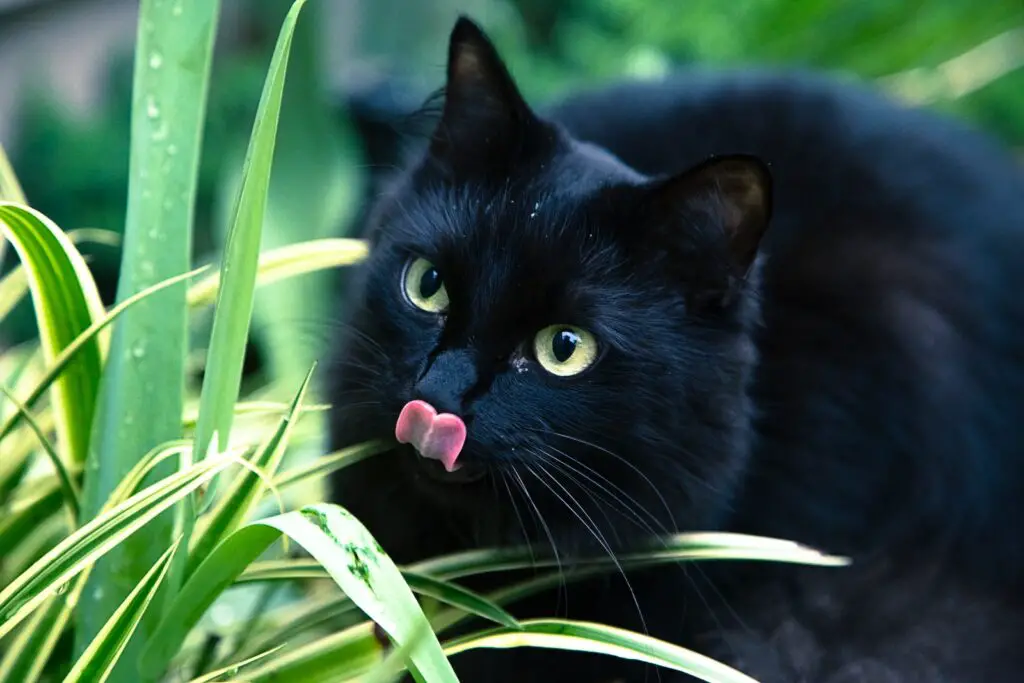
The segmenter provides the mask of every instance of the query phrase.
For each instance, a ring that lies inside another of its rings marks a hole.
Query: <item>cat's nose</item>
[[[460,349],[444,351],[435,358],[414,388],[415,398],[421,399],[434,407],[438,412],[458,415],[462,413],[465,394],[478,382],[476,365],[470,352]]]

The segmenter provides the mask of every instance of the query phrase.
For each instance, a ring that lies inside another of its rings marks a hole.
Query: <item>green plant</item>
[[[284,401],[272,399],[275,389],[240,400],[242,362],[257,287],[359,261],[367,251],[361,241],[317,238],[260,252],[284,82],[294,30],[305,0],[297,0],[284,20],[239,177],[220,269],[190,268],[193,208],[212,42],[219,6],[210,0],[142,0],[135,65],[127,219],[117,303],[105,308],[76,242],[43,214],[27,205],[6,159],[0,153],[0,232],[22,263],[0,281],[0,320],[23,295],[31,294],[39,334],[37,341],[4,351],[0,362],[0,682],[95,681],[223,680],[244,668],[249,681],[392,680],[404,667],[428,683],[456,680],[446,655],[474,647],[527,646],[585,650],[642,660],[692,673],[707,681],[750,681],[748,677],[678,646],[602,625],[553,620],[518,622],[500,606],[563,578],[556,571],[483,597],[458,585],[459,577],[531,564],[527,549],[483,550],[397,568],[358,520],[336,504],[303,504],[305,488],[337,469],[386,449],[387,443],[367,443],[325,456],[299,459],[297,447],[311,443],[323,407],[306,402],[315,363]],[[693,533],[667,540],[663,550],[619,558],[622,565],[737,558],[829,564],[842,562],[780,540]],[[206,354],[206,373],[197,397],[186,388],[186,363],[190,313],[216,302]],[[451,640],[447,631],[470,615],[493,621],[495,627]],[[380,625],[397,647],[385,658],[367,618]],[[310,590],[309,584],[329,576],[343,593]],[[608,571],[615,565],[597,559],[575,575]],[[444,607],[427,616],[415,595]],[[285,541],[298,545],[313,559],[296,557]]]

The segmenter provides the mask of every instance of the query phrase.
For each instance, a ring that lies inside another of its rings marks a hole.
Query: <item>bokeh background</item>
[[[379,171],[391,164],[398,135],[393,124],[443,82],[447,34],[458,12],[467,12],[489,30],[528,97],[540,103],[573,88],[626,77],[656,79],[677,67],[792,66],[828,70],[842,77],[870,80],[900,99],[966,119],[1024,151],[1024,0],[311,0],[301,18],[290,67],[264,240],[265,248],[319,236],[352,234]],[[8,151],[30,202],[67,230],[83,228],[123,229],[127,185],[132,64],[138,0],[0,0],[0,142]],[[198,199],[196,262],[216,260],[228,208],[277,31],[291,0],[224,0],[209,101]],[[329,342],[331,325],[342,312],[335,280],[324,274],[260,290],[247,375],[251,383],[301,375]],[[86,243],[82,245],[108,302],[114,295],[119,257],[116,244]],[[35,334],[29,304],[5,320],[4,341],[15,344]],[[201,374],[202,343],[196,343],[195,375]],[[199,320],[195,339],[205,341],[208,329]]]

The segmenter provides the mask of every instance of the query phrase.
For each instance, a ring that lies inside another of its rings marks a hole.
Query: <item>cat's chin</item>
[[[467,463],[452,472],[447,471],[439,461],[422,457],[410,446],[404,445],[400,447],[402,459],[411,470],[412,477],[418,487],[429,495],[440,496],[450,501],[452,496],[471,495],[481,484],[487,473],[486,467],[478,463]]]
[[[485,466],[475,463],[466,464],[451,472],[447,471],[439,461],[420,457],[416,457],[421,471],[434,481],[444,484],[469,484],[482,480],[487,471]]]

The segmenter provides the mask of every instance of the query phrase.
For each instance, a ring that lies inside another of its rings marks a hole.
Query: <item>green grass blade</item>
[[[256,558],[284,533],[303,547],[326,568],[345,593],[399,645],[408,642],[411,636],[426,620],[414,596],[398,570],[361,523],[337,505],[321,504],[250,523],[223,541],[190,578],[143,655],[142,670],[148,676],[160,675],[187,634],[217,596]],[[455,681],[454,674],[432,633],[411,654],[416,667],[431,682]]]
[[[234,408],[235,416],[267,414],[285,414],[289,408],[289,404],[276,401],[244,401],[236,403]],[[194,428],[198,419],[198,410],[187,407],[183,416],[183,426],[187,429]],[[300,415],[317,412],[324,412],[330,409],[330,404],[311,404],[302,406],[299,411]]]
[[[0,145],[0,201],[8,201],[24,205],[28,203],[25,195],[6,153],[2,145]],[[2,262],[4,240],[0,236],[0,262]]]
[[[60,228],[42,214],[30,208],[8,203],[0,203],[0,231],[13,245],[27,274],[44,356],[48,365],[82,332],[103,315],[104,309],[95,283],[81,255]],[[81,463],[85,461],[103,362],[105,339],[93,339],[64,370],[55,384],[53,397],[59,450],[68,462]]]
[[[695,532],[677,534],[660,540],[658,546],[646,551],[624,553],[616,558],[623,568],[699,560],[752,560],[838,567],[849,563],[848,559],[830,555],[792,541],[741,534]],[[417,563],[409,568],[429,575],[451,579],[483,573],[541,567],[558,567],[558,562],[552,558],[534,557],[529,548],[528,547],[476,550],[434,558]],[[601,566],[616,569],[616,563],[606,557],[596,556],[592,558],[580,558],[578,565]]]
[[[247,566],[241,575],[236,579],[236,583],[276,581],[295,581],[311,579],[329,579],[330,575],[319,563],[311,559],[285,559],[254,562]]]
[[[205,516],[189,553],[186,576],[191,575],[219,543],[240,527],[246,520],[267,488],[263,480],[247,469],[243,469],[238,474],[210,514]],[[277,429],[257,448],[249,461],[253,467],[271,477],[275,474],[284,455],[293,426],[312,377],[313,369],[310,369]]]
[[[27,409],[32,409],[41,396],[61,377],[67,367],[78,359],[79,354],[87,352],[98,337],[105,329],[127,311],[155,294],[205,271],[205,266],[168,279],[151,286],[118,304],[103,315],[65,347],[47,368],[30,393],[22,402]],[[19,410],[6,420],[0,430],[0,442],[6,437],[20,424],[23,414]]]
[[[64,500],[69,513],[71,528],[77,526],[79,510],[79,494],[78,487],[61,458],[47,438],[44,431],[30,414],[25,406],[5,387],[0,386],[0,392],[15,406],[16,410],[22,414],[24,420],[35,435],[44,453],[49,460],[56,474]]]
[[[324,601],[305,600],[291,616],[271,625],[265,626],[256,632],[257,636],[252,642],[239,649],[237,654],[242,656],[266,650],[277,644],[303,639],[307,634],[319,631],[356,610],[356,606],[343,594]]]
[[[36,527],[56,513],[62,506],[64,498],[59,485],[55,482],[50,486],[38,492],[35,497],[21,505],[17,505],[4,510],[4,514],[0,516],[0,558],[8,558],[13,551],[31,534]]]
[[[180,543],[179,538],[165,552],[121,604],[78,659],[65,679],[63,683],[105,683],[110,675],[162,583],[170,566],[170,562]]]
[[[147,678],[153,678],[163,675],[164,671],[183,644],[188,633],[218,596],[231,585],[235,577],[250,563],[280,537],[280,533],[275,529],[256,524],[243,527],[222,542],[220,546],[191,575],[182,588],[175,605],[168,611],[144,650],[140,662],[141,673]]]
[[[351,446],[318,458],[309,463],[289,469],[277,477],[274,482],[276,487],[281,488],[317,478],[324,478],[333,472],[347,467],[367,458],[380,454],[394,447],[394,443],[382,440],[378,440]]]
[[[453,640],[446,644],[445,653],[450,656],[466,650],[484,647],[493,648],[538,647],[574,651],[591,652],[644,662],[686,673],[708,683],[757,683],[755,680],[725,665],[698,653],[649,636],[599,624],[550,619],[520,621],[521,630],[496,629]]]
[[[9,273],[0,279],[0,322],[6,317],[29,291],[29,283],[26,271],[22,266],[18,265],[11,269]]]
[[[401,679],[407,669],[414,669],[412,662],[411,655],[422,639],[428,636],[429,627],[423,624],[418,631],[412,634],[409,640],[398,647],[392,648],[383,660],[359,679],[361,683],[393,683]]]
[[[663,546],[651,551],[629,553],[618,556],[618,564],[625,568],[641,568],[655,565],[704,560],[750,560],[793,563],[815,566],[840,567],[849,564],[849,559],[828,555],[791,541],[727,533],[683,533],[665,539]],[[437,557],[409,565],[407,570],[445,580],[450,580],[493,572],[558,566],[557,561],[534,556],[527,547],[476,550]],[[325,570],[314,561],[301,559],[256,562],[239,578],[239,582],[327,578]],[[618,565],[606,557],[579,558],[580,572],[566,575],[568,581],[578,576],[590,576],[592,571],[618,570]]]
[[[518,623],[514,617],[497,604],[482,596],[459,585],[422,574],[404,570],[401,575],[412,591],[421,596],[432,598],[442,603],[509,628],[518,628]]]
[[[9,273],[0,280],[0,322],[29,292],[29,282],[24,268],[17,264]],[[112,231],[95,229],[80,229],[66,233],[71,242],[76,245],[85,242],[115,246],[120,245],[120,236]]]
[[[67,594],[54,596],[48,599],[19,630],[16,637],[4,654],[3,659],[0,663],[0,683],[34,683],[40,679],[58,641],[70,620],[74,602],[80,593],[83,582],[76,579],[73,587]]]
[[[221,456],[194,465],[152,485],[96,517],[66,538],[8,585],[0,593],[0,637],[6,635],[46,599],[94,562],[193,491],[207,483],[221,471],[236,461],[235,457]]]
[[[279,652],[284,646],[280,645],[235,663],[215,670],[189,681],[189,683],[211,683],[223,676],[228,675],[237,675],[240,671],[246,667],[271,656]]]
[[[477,616],[507,627],[516,628],[518,621],[498,604],[503,595],[500,591],[489,597],[484,597],[461,586],[432,577],[405,570],[401,574],[412,591],[418,595],[431,598],[452,607],[452,614],[442,613],[446,628],[471,616]],[[266,649],[272,645],[324,626],[354,609],[354,605],[345,595],[303,611],[288,621],[261,630],[259,640],[244,650],[248,652]],[[432,620],[435,631],[439,630],[436,618]],[[550,583],[555,585],[561,582],[560,576]],[[326,572],[320,571],[321,578],[327,578]]]
[[[249,683],[335,683],[352,680],[370,670],[381,661],[382,648],[374,636],[372,623],[364,622],[340,632],[332,634],[295,648],[289,648],[285,653],[262,665],[246,672],[245,680]]]
[[[201,390],[200,415],[196,430],[195,453],[204,454],[214,434],[219,434],[219,447],[222,451],[228,442],[233,416],[233,407],[238,395],[246,342],[251,321],[262,226],[265,212],[288,57],[296,21],[306,0],[297,0],[288,13],[280,32],[260,101],[243,168],[241,186],[233,207],[230,229],[227,236],[204,382]]]
[[[217,0],[140,0],[132,92],[128,202],[116,301],[121,302],[152,285],[189,270],[192,256],[193,217],[210,70],[220,4]],[[185,286],[166,288],[125,313],[111,335],[111,362],[105,367],[83,493],[83,520],[98,513],[118,482],[144,454],[159,444],[181,437],[188,329]],[[171,542],[176,520],[188,531],[191,507],[185,504],[177,517],[171,511],[106,556],[95,568],[76,615],[76,652],[81,652]],[[136,635],[144,637],[157,621],[159,609],[146,613]],[[111,680],[136,683],[137,677],[116,668]],[[164,586],[169,596],[173,594],[178,576],[173,568]],[[134,658],[135,642],[131,642],[124,659]],[[154,471],[154,478],[167,472]]]
[[[350,226],[352,215],[361,202],[366,176],[361,170],[362,149],[348,120],[339,119],[325,83],[327,63],[323,58],[324,40],[331,38],[320,28],[330,6],[320,1],[306,6],[302,21],[297,25],[282,103],[272,181],[269,188],[262,240],[265,247],[280,247],[303,239],[338,236],[339,226]],[[311,324],[322,323],[335,319],[344,303],[336,301],[328,308],[322,302],[332,299],[332,282],[326,273],[319,272],[300,279],[292,279],[262,292],[254,302],[253,320],[269,373],[290,383],[297,381],[321,352],[315,343],[296,343],[295,319]],[[270,30],[280,24],[286,2],[265,2],[251,13],[254,24]],[[236,187],[239,179],[230,177],[227,182]],[[279,315],[281,310],[288,310],[288,317]]]
[[[296,243],[265,251],[259,255],[255,287],[259,287],[302,275],[328,269],[356,264],[368,255],[368,247],[363,240],[344,238],[325,238]],[[221,276],[220,272],[209,275],[189,288],[187,299],[190,306],[202,306],[214,303],[219,293]]]

